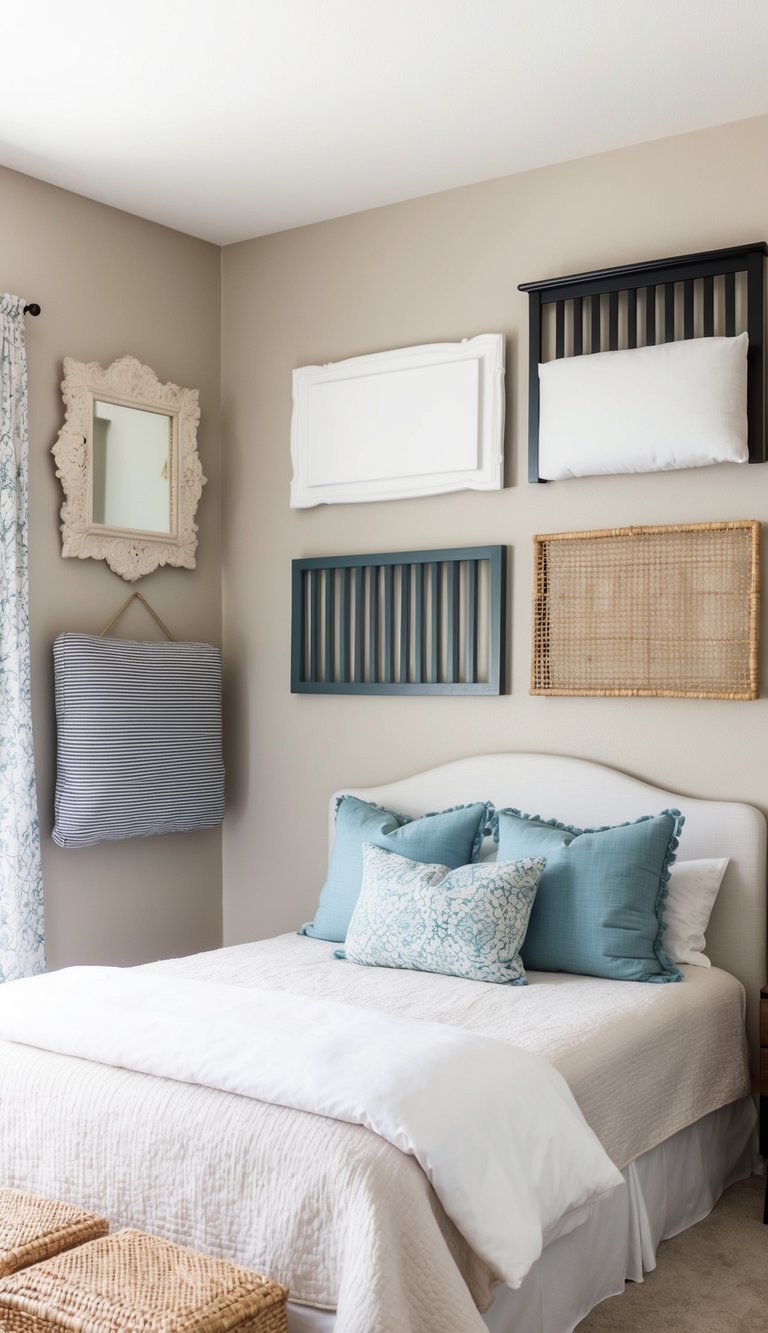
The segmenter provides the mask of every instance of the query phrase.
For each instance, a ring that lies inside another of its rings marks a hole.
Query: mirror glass
[[[94,399],[92,430],[92,518],[94,523],[109,527],[163,533],[171,532],[172,418],[167,414]]]

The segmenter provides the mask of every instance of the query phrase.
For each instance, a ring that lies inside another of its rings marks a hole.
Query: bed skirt
[[[570,1333],[600,1301],[623,1292],[625,1280],[642,1281],[644,1273],[655,1269],[657,1245],[705,1218],[725,1189],[750,1174],[754,1163],[756,1111],[751,1096],[713,1112],[636,1159],[622,1171],[629,1190],[616,1192],[593,1204],[589,1220],[569,1234],[551,1243],[516,1291],[498,1286],[493,1303],[483,1318],[491,1333]],[[288,1303],[288,1333],[332,1333],[335,1321],[334,1313]]]

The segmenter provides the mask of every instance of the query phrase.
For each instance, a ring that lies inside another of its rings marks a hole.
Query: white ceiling
[[[768,0],[131,0],[26,0],[3,6],[0,87],[0,163],[211,241],[227,243],[600,151],[768,112]]]

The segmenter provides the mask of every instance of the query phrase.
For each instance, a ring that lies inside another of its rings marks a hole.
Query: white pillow
[[[670,878],[663,915],[666,925],[662,938],[662,946],[671,959],[678,963],[710,967],[710,960],[702,953],[706,946],[705,933],[716,898],[728,864],[728,858],[678,861],[670,865]]]
[[[686,340],[641,348],[567,357],[540,364],[539,476],[548,480],[607,473],[614,474],[678,469],[718,463],[748,461],[747,434],[747,333],[734,337],[712,337]]]

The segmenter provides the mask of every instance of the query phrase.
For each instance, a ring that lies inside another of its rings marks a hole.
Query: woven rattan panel
[[[124,1230],[0,1280],[0,1330],[88,1331],[92,1333],[204,1333],[287,1333],[286,1289],[279,1284],[226,1261],[208,1257],[138,1231]]]
[[[10,1274],[29,1265],[46,1259],[70,1248],[106,1234],[109,1228],[108,1222],[93,1213],[71,1205],[8,1188],[0,1188],[0,1277]]]
[[[628,528],[535,537],[534,619],[531,693],[558,695],[612,695],[747,699],[758,698],[759,523],[749,520],[689,525]]]

